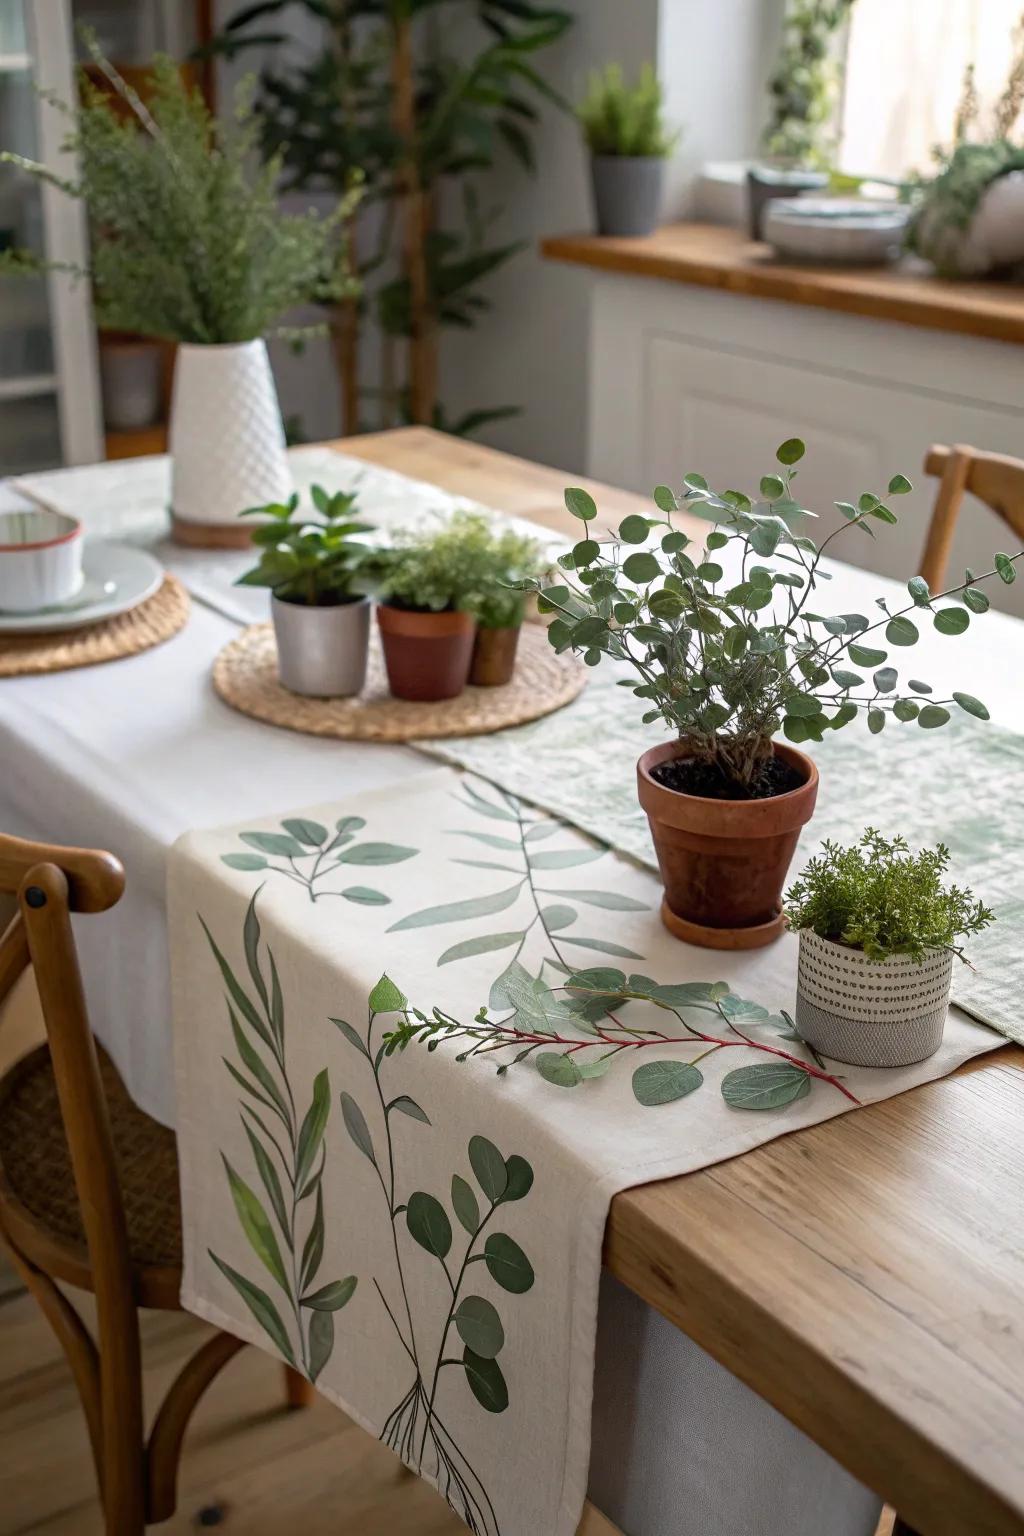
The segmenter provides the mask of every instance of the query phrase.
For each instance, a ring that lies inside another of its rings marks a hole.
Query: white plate
[[[132,609],[155,593],[162,581],[165,570],[150,553],[136,547],[99,540],[86,540],[83,552],[83,585],[74,598],[63,604],[29,613],[0,612],[0,635],[72,630],[105,620]]]

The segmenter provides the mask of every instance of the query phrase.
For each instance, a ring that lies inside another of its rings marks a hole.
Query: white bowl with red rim
[[[74,597],[81,589],[83,581],[82,558],[83,540],[81,523],[74,517],[50,509],[30,509],[0,513],[0,612],[25,613],[59,605]]]

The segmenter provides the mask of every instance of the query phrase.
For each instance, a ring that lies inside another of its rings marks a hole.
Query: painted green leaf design
[[[289,1287],[278,1243],[269,1219],[259,1199],[222,1154],[222,1158],[239,1221],[254,1251],[278,1284],[288,1293]]]
[[[257,854],[231,853],[222,856],[222,862],[228,867],[238,871],[249,872],[254,872],[267,869],[268,865],[267,859]]]
[[[404,861],[416,855],[417,849],[381,842],[367,842],[353,845],[338,855],[338,863],[361,865],[389,865]]]
[[[301,1305],[309,1310],[332,1312],[339,1310],[347,1304],[357,1288],[357,1276],[349,1276],[344,1279],[330,1282],[315,1292],[301,1297]]]
[[[200,914],[197,914],[229,994],[240,1014],[266,1044],[270,1046],[274,1043],[267,1027],[253,1004],[238,982],[229,964],[217,945],[208,926]]]
[[[329,1360],[333,1350],[335,1333],[333,1313],[317,1311],[310,1320],[309,1329],[309,1371],[310,1379],[314,1384]]]
[[[410,1196],[406,1213],[407,1226],[411,1236],[423,1248],[443,1261],[451,1248],[453,1234],[449,1218],[442,1205],[433,1195],[417,1190]]]
[[[246,1038],[233,1011],[229,1006],[228,1011],[235,1044],[243,1064],[252,1074],[261,1088],[278,1111],[285,1123],[291,1125],[290,1110],[272,1075],[256,1051]]]
[[[387,1013],[403,1011],[406,1007],[408,1001],[405,995],[385,972],[370,992],[368,999],[369,1009],[375,1013]]]
[[[276,1104],[259,1091],[256,1087],[245,1078],[226,1057],[222,1057],[222,1063],[237,1084],[251,1097],[265,1107],[277,1113],[284,1122],[288,1124],[286,1117]]]
[[[283,821],[281,826],[299,842],[308,846],[319,848],[328,840],[328,829],[317,822],[303,818],[292,818]]]
[[[271,976],[270,1019],[271,1031],[278,1044],[279,1048],[283,1051],[285,1028],[283,996],[273,951],[268,948],[268,954]]]
[[[492,1278],[504,1289],[514,1294],[524,1294],[532,1287],[535,1277],[532,1265],[523,1251],[516,1242],[504,1233],[494,1232],[486,1239],[484,1255],[486,1267]]]
[[[702,1085],[704,1079],[698,1068],[687,1063],[673,1060],[659,1060],[644,1062],[633,1074],[632,1085],[634,1094],[638,1102],[646,1107],[653,1107],[674,1102],[690,1094]]]
[[[412,1118],[430,1126],[430,1120],[426,1113],[416,1101],[407,1095],[403,1094],[395,1098],[388,1106],[388,1111],[398,1111]]]
[[[468,1150],[472,1170],[482,1190],[492,1203],[499,1201],[507,1186],[508,1174],[504,1158],[498,1149],[486,1138],[480,1135],[475,1135],[470,1140]]]
[[[531,978],[516,958],[506,968],[492,983],[489,994],[488,1005],[491,1010],[503,1010],[514,1006],[512,999],[514,994],[529,986]]]
[[[464,1344],[476,1355],[483,1359],[494,1359],[500,1352],[505,1342],[503,1329],[499,1314],[491,1302],[477,1295],[468,1295],[460,1302],[453,1319]]]
[[[531,842],[545,839],[561,830],[561,823],[551,819],[536,823],[528,828],[524,835],[526,841]]]
[[[762,1063],[733,1070],[726,1074],[721,1085],[722,1096],[730,1106],[739,1109],[762,1110],[782,1107],[810,1094],[812,1080],[809,1074],[798,1067],[783,1061],[775,1063]]]
[[[484,1358],[478,1355],[467,1346],[464,1351],[463,1362],[467,1380],[475,1398],[488,1412],[497,1413],[504,1412],[508,1405],[508,1387],[502,1372],[496,1360]]]
[[[529,1162],[518,1154],[514,1154],[506,1160],[507,1184],[501,1199],[501,1203],[511,1202],[521,1200],[529,1193],[534,1181],[534,1172]]]
[[[349,815],[338,819],[336,823],[336,832],[343,836],[350,835],[366,827],[366,819],[357,815]]]
[[[636,959],[645,958],[637,952],[627,947],[611,941],[586,938],[573,934],[566,934],[562,942],[584,948],[615,956]]]
[[[496,804],[486,798],[467,780],[463,780],[462,786],[472,802],[472,808],[492,818],[515,823],[518,819],[512,811]]]
[[[344,1090],[340,1096],[343,1120],[351,1139],[359,1150],[377,1167],[376,1159],[371,1136],[364,1116],[356,1103]]]
[[[475,1234],[480,1224],[480,1213],[476,1196],[471,1186],[459,1174],[452,1176],[451,1187],[451,1202],[457,1218],[464,1229],[471,1236]]]
[[[285,858],[303,857],[305,852],[301,843],[295,838],[285,834],[253,831],[239,833],[240,840],[262,853]]]
[[[629,911],[645,911],[650,909],[647,904],[633,898],[613,892],[591,890],[571,889],[557,892],[561,896],[590,905],[610,910]]]
[[[466,867],[495,870],[507,873],[522,873],[515,866],[502,864],[494,861],[459,858],[455,858],[450,861]]]
[[[391,904],[391,898],[385,894],[374,889],[362,886],[352,886],[341,891],[339,895],[354,903],[369,906]]]
[[[311,1284],[317,1273],[323,1258],[325,1234],[322,1194],[322,1187],[318,1185],[313,1219],[303,1249],[301,1258],[299,1288],[302,1292]]]
[[[295,1367],[296,1362],[290,1341],[279,1313],[271,1298],[261,1289],[219,1258],[212,1250],[208,1250],[209,1256],[241,1297],[256,1320],[288,1363]]]
[[[364,1041],[353,1027],[346,1021],[331,1017],[331,1022],[339,1029],[344,1036],[366,1059],[370,1061],[370,1056]]]
[[[544,851],[528,856],[531,867],[536,870],[551,870],[572,867],[595,861],[603,857],[607,850],[603,848],[583,848],[579,849]]]
[[[243,946],[249,974],[265,1011],[269,1006],[267,990],[260,967],[258,951],[261,934],[261,930],[256,908],[256,893],[248,903],[243,926]]]
[[[430,907],[411,914],[391,925],[387,931],[394,932],[459,921],[463,921],[500,912],[513,905],[523,887],[521,881],[500,892]]]
[[[330,1110],[330,1089],[328,1073],[325,1069],[318,1073],[314,1081],[312,1102],[302,1123],[297,1144],[297,1169],[296,1182],[301,1185],[312,1166],[324,1134]]]
[[[481,936],[459,942],[443,952],[437,962],[439,966],[458,960],[510,947],[519,943],[523,936],[523,930],[516,930],[507,932]]]
[[[288,1243],[289,1222],[282,1188],[276,1168],[271,1157],[253,1131],[243,1116],[243,1125],[252,1150],[260,1177],[269,1199],[280,1229]]]
[[[568,927],[577,920],[578,915],[575,909],[567,904],[561,903],[556,903],[542,909],[541,920],[548,932],[556,932]]]
[[[582,1075],[573,1057],[561,1052],[541,1052],[533,1058],[537,1070],[546,1081],[556,1086],[570,1088],[577,1086],[582,1080]]]
[[[469,838],[490,847],[505,851],[521,852],[521,845],[519,841],[492,834],[474,831],[462,830],[456,830],[452,835]]]

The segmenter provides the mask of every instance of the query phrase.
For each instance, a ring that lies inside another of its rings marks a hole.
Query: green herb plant
[[[993,576],[1012,583],[1021,555],[996,554],[993,569],[980,576],[969,570],[962,582],[933,597],[920,575],[908,581],[909,604],[895,609],[886,598],[875,599],[881,616],[834,614],[819,605],[830,579],[821,559],[838,534],[852,527],[873,538],[875,526],[898,521],[887,500],[870,490],[836,505],[844,521],[818,545],[802,530],[813,515],[794,496],[794,480],[806,446],[794,437],[777,449],[778,470],[762,477],[757,498],[738,491],[714,492],[701,474],[686,474],[681,496],[662,485],[653,493],[657,516],[628,515],[609,544],[596,538],[597,507],[587,491],[573,486],[565,492],[566,507],[584,524],[584,537],[558,561],[564,579],[526,583],[539,594],[539,608],[554,615],[547,634],[556,651],[579,651],[590,666],[607,657],[629,665],[635,677],[620,680],[648,705],[643,721],[663,720],[685,745],[686,755],[717,767],[737,798],[756,793],[777,730],[793,743],[817,742],[862,714],[875,734],[893,720],[933,730],[950,720],[950,703],[981,720],[989,717],[984,703],[963,691],[934,701],[930,683],[912,678],[902,688],[890,655],[914,646],[923,620],[947,636],[961,635],[990,604],[979,583]],[[694,539],[673,522],[680,509],[712,525],[702,542]],[[890,499],[912,490],[907,478],[897,473],[887,485]]]
[[[356,493],[327,493],[319,484],[311,487],[311,497],[318,517],[299,514],[300,497],[295,492],[286,503],[275,503],[248,509],[240,516],[258,516],[266,520],[252,530],[252,540],[261,553],[257,565],[238,580],[237,585],[270,588],[278,599],[307,606],[334,606],[352,601],[363,594],[362,582],[372,551],[355,536],[372,531],[372,526],[351,516],[356,500]]]
[[[131,110],[125,117],[116,113],[107,94],[82,74],[78,108],[55,102],[71,123],[65,146],[77,156],[78,177],[70,181],[25,158],[5,152],[0,158],[84,201],[91,229],[91,268],[75,275],[91,278],[100,325],[185,343],[238,343],[260,337],[293,306],[313,300],[337,300],[354,289],[341,232],[359,194],[352,190],[329,216],[283,214],[278,203],[281,156],[253,165],[260,127],[251,105],[251,84],[239,86],[232,116],[226,123],[214,118],[198,90],[188,88],[173,60],[159,55],[152,65],[152,91],[147,105],[87,38],[90,54],[115,96]],[[7,270],[41,271],[49,264],[30,252],[10,252],[0,259]]]
[[[764,153],[781,162],[816,168],[831,165],[835,150],[834,116],[839,92],[840,70],[833,56],[832,39],[849,14],[855,0],[791,0],[786,9],[780,53],[768,84],[770,115],[763,136]]]
[[[883,961],[894,955],[908,955],[920,963],[930,950],[949,950],[964,958],[956,939],[981,932],[995,917],[969,890],[943,883],[951,855],[944,845],[912,853],[904,837],[888,838],[868,827],[857,844],[846,848],[827,840],[822,843],[823,853],[812,858],[785,895],[785,915],[792,930],[810,930],[823,938],[861,950],[871,961]]]
[[[650,64],[643,65],[635,85],[627,84],[620,65],[611,62],[601,71],[591,72],[587,94],[577,108],[577,115],[586,142],[592,154],[601,156],[650,157],[664,158],[671,155],[680,134],[670,130],[665,123],[662,86]]]
[[[483,627],[513,627],[523,619],[524,589],[539,567],[539,547],[513,530],[498,531],[483,513],[459,512],[440,528],[398,533],[393,548],[378,551],[375,557],[377,582],[381,599],[400,608],[434,611],[455,609],[471,612]]]

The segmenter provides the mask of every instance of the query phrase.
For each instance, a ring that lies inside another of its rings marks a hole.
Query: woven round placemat
[[[393,698],[389,693],[378,634],[372,632],[366,688],[360,697],[352,699],[313,699],[290,693],[278,681],[276,647],[272,624],[249,626],[220,652],[213,666],[213,685],[223,700],[237,710],[270,724],[313,735],[386,742],[486,734],[541,717],[572,701],[586,684],[585,668],[570,656],[556,656],[541,625],[523,625],[513,682],[501,687],[483,688],[470,687],[454,699],[433,703],[414,703]]]
[[[166,641],[182,629],[188,618],[190,601],[186,590],[175,576],[166,573],[160,588],[150,597],[133,609],[107,620],[75,630],[21,635],[0,635],[0,678],[54,672],[101,663],[133,655]]]

